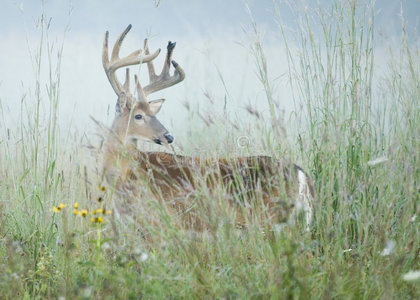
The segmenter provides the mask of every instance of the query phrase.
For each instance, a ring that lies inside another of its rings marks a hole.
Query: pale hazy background
[[[184,82],[155,95],[149,100],[163,96],[167,100],[159,115],[162,122],[172,131],[182,130],[188,120],[188,114],[182,103],[187,103],[203,111],[211,103],[203,94],[208,93],[214,101],[213,107],[223,109],[225,99],[228,113],[246,117],[244,107],[250,103],[265,110],[266,106],[263,90],[255,75],[256,65],[250,49],[252,42],[251,19],[247,10],[248,6],[264,38],[264,47],[268,61],[270,78],[274,81],[275,95],[288,115],[293,108],[290,88],[286,74],[287,68],[283,42],[277,24],[272,0],[193,0],[161,0],[157,6],[155,0],[101,1],[86,0],[62,1],[37,1],[1,0],[0,25],[0,99],[6,119],[0,126],[13,126],[20,114],[20,102],[25,94],[26,105],[30,106],[33,95],[35,76],[30,54],[34,52],[40,41],[40,30],[35,26],[43,9],[50,22],[48,38],[55,48],[64,41],[63,59],[61,69],[62,78],[60,92],[60,126],[71,126],[83,131],[92,126],[90,115],[108,125],[112,122],[116,97],[107,80],[101,64],[101,55],[103,36],[106,30],[110,30],[110,43],[113,43],[122,30],[129,24],[134,25],[123,46],[122,55],[141,47],[143,38],[149,36],[151,49],[165,48],[168,40],[177,42],[174,59],[182,65],[187,76]],[[409,30],[419,29],[420,0],[377,0],[376,8],[377,55],[374,62],[380,69],[388,44],[399,43],[401,23],[400,14],[404,14]],[[296,16],[285,1],[278,1],[283,21],[293,44],[293,33],[296,26]],[[43,79],[48,77],[48,58],[43,59]],[[290,1],[298,6],[313,4],[317,1]],[[162,64],[164,53],[157,60],[158,70]],[[324,6],[330,1],[320,1]],[[52,57],[53,65],[57,57]],[[48,109],[44,102],[43,109]]]

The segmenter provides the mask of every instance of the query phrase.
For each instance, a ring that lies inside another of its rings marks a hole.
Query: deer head
[[[162,106],[164,99],[150,101],[146,100],[148,95],[176,84],[180,82],[185,78],[185,74],[183,70],[175,61],[171,59],[176,43],[168,42],[166,59],[160,75],[156,75],[153,63],[153,60],[160,54],[160,48],[150,55],[147,38],[144,42],[144,55],[141,49],[135,51],[123,58],[119,57],[120,48],[124,39],[132,27],[129,25],[121,34],[114,45],[110,61],[108,54],[108,30],[105,34],[102,59],[104,69],[110,83],[118,97],[116,105],[116,115],[112,127],[115,134],[120,138],[123,143],[127,142],[135,142],[139,139],[145,139],[150,140],[158,144],[168,144],[173,142],[172,136],[156,117]],[[125,83],[121,84],[118,79],[115,72],[120,68],[137,64],[147,63],[149,74],[149,84],[143,88],[142,87],[136,74],[135,76],[136,98],[130,91],[130,75],[129,68],[126,68]],[[171,62],[175,70],[174,74],[170,76],[169,72]]]

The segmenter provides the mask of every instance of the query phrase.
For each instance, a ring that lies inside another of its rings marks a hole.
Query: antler
[[[139,49],[133,52],[129,55],[123,58],[120,58],[119,55],[120,48],[125,37],[132,27],[131,23],[121,34],[114,45],[111,56],[111,61],[109,61],[108,50],[108,40],[109,32],[106,30],[103,47],[102,61],[105,72],[109,80],[112,87],[117,95],[120,96],[121,92],[129,92],[129,69],[126,70],[126,79],[123,85],[119,82],[115,74],[116,70],[122,67],[144,63],[148,63],[157,57],[161,50],[159,49],[152,54],[148,53],[142,57],[141,52],[143,50]]]
[[[138,96],[138,100],[146,102],[146,96],[157,91],[167,88],[180,82],[185,78],[185,74],[182,68],[173,60],[171,61],[172,54],[176,44],[169,41],[167,48],[167,54],[163,68],[160,75],[156,75],[154,68],[153,61],[159,54],[161,50],[160,48],[152,54],[150,54],[146,38],[144,42],[145,55],[141,55],[142,50],[140,49],[133,52],[126,57],[122,58],[119,57],[119,51],[122,43],[127,34],[131,30],[131,23],[121,34],[114,45],[111,56],[111,61],[109,61],[108,52],[108,40],[109,32],[106,31],[104,40],[102,60],[104,69],[113,89],[118,96],[123,92],[128,94],[130,82],[129,69],[126,70],[126,78],[123,85],[119,82],[115,74],[116,70],[122,67],[144,63],[147,63],[150,82],[146,87],[142,88],[137,77],[135,78]],[[169,72],[171,62],[175,69],[175,73],[171,76]]]
[[[150,81],[148,85],[143,88],[145,96],[155,92],[166,88],[176,84],[182,81],[185,77],[185,73],[178,63],[173,60],[171,61],[172,54],[176,44],[169,41],[167,48],[167,53],[164,65],[160,75],[156,75],[153,63],[150,59],[147,63],[149,74],[149,79]],[[145,39],[144,44],[145,54],[150,56],[148,45],[148,41],[149,40]],[[174,75],[170,76],[169,71],[171,62],[175,69]]]

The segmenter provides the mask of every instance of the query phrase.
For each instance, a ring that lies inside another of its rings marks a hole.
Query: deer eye
[[[135,114],[135,119],[138,120],[142,119],[142,115],[138,114],[136,116]]]

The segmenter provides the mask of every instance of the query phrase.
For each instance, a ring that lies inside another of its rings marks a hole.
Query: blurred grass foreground
[[[191,128],[202,128],[191,132],[190,139],[210,144],[226,144],[223,150],[210,152],[212,156],[223,157],[235,150],[237,139],[231,139],[245,132],[258,146],[258,153],[253,144],[241,146],[244,155],[261,154],[289,158],[299,163],[314,179],[316,191],[315,219],[309,233],[298,226],[286,226],[281,231],[252,226],[245,231],[234,227],[227,214],[217,215],[207,203],[225,198],[225,190],[209,194],[204,186],[193,191],[198,205],[197,212],[211,227],[215,238],[192,237],[192,233],[178,228],[162,206],[150,200],[149,209],[159,216],[158,221],[143,224],[157,242],[151,243],[145,240],[136,221],[121,220],[113,213],[112,192],[101,180],[101,138],[61,127],[58,118],[61,83],[61,55],[65,45],[52,46],[48,37],[49,20],[41,16],[37,25],[41,35],[38,47],[31,56],[35,71],[35,88],[15,101],[21,105],[20,118],[6,124],[5,110],[0,106],[0,214],[0,299],[90,298],[169,299],[188,298],[205,299],[331,299],[420,299],[420,50],[418,40],[407,33],[402,19],[400,47],[390,47],[382,69],[375,64],[375,1],[337,0],[326,8],[318,7],[296,10],[297,24],[292,42],[283,23],[280,9],[273,3],[279,36],[285,46],[288,65],[288,84],[292,87],[295,110],[290,116],[285,116],[267,70],[270,66],[258,25],[251,18],[250,47],[256,66],[256,79],[260,81],[269,113],[268,119],[256,108],[248,106],[245,111],[254,124],[251,129],[228,113],[209,110],[204,114],[186,104]],[[147,218],[149,213],[139,207],[136,218]],[[194,147],[186,142],[179,146],[186,154]],[[41,69],[49,69],[46,80],[40,76]],[[227,99],[209,99],[221,103]]]

